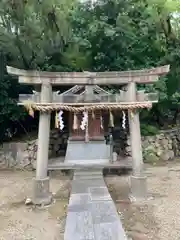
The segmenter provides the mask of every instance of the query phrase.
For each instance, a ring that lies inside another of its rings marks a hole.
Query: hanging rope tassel
[[[25,106],[26,110],[27,110],[29,115],[34,118],[34,109],[32,107],[32,102],[28,101],[27,100],[27,104]]]
[[[135,118],[134,117],[134,114],[132,110],[130,113],[131,119]]]
[[[94,121],[95,118],[95,114],[93,110],[92,112],[92,118]]]
[[[78,128],[78,119],[76,113],[74,113],[73,120],[73,130],[77,130]]]
[[[112,112],[110,110],[110,118],[109,123],[110,121],[110,127],[114,127],[114,118]]]
[[[124,111],[123,110],[123,113],[122,126],[124,130],[126,127],[126,115]]]
[[[58,112],[56,112],[55,117],[55,128],[59,128],[59,119]]]
[[[34,118],[34,112],[31,106],[29,109],[29,115]]]

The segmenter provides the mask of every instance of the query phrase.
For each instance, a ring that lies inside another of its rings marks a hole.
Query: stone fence
[[[164,131],[155,136],[150,136],[142,137],[142,144],[144,160],[146,162],[155,162],[161,160],[168,161],[180,156],[180,129],[171,129],[173,130]],[[37,153],[37,140],[32,140],[34,141],[4,143],[0,148],[0,167],[8,167],[25,168],[29,167],[30,169],[35,168]],[[61,133],[57,130],[53,130],[50,135],[49,154],[49,158],[54,158],[60,156],[64,156],[66,149],[68,137],[68,133]],[[131,156],[131,150],[130,141],[128,137],[124,134],[120,134],[120,131],[116,131],[116,136],[114,142],[114,149],[119,155],[124,156]],[[118,133],[120,135],[117,137]]]
[[[143,156],[144,162],[153,163],[151,162],[156,162],[160,160],[163,161],[167,161],[172,160],[180,156],[180,129],[172,129],[174,130],[163,131],[158,134],[159,135],[154,136],[150,136],[142,137],[142,144]],[[128,140],[129,145],[127,148],[127,152],[130,156],[131,152],[131,148]]]

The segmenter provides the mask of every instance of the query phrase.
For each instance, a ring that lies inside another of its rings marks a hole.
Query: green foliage
[[[51,63],[51,60],[55,58],[60,58],[60,54],[64,51],[62,50],[69,40],[71,35],[71,30],[68,19],[74,7],[75,1],[70,0],[62,1],[55,0],[31,1],[18,0],[16,1],[2,0],[0,3],[0,42],[3,49],[5,51],[11,56],[12,64],[27,69],[35,69],[44,68]]]
[[[149,112],[145,111],[141,115],[142,120],[155,122],[162,127],[167,124],[175,124],[177,121],[179,109],[179,97],[180,83],[179,79],[180,71],[180,42],[179,37],[180,31],[180,27],[177,23],[180,19],[179,15],[173,13],[179,11],[180,5],[179,1],[167,0],[157,0],[151,1],[145,0],[141,1],[133,0],[124,1],[108,0],[102,0],[95,3],[94,7],[86,5],[80,5],[74,19],[74,30],[75,36],[85,42],[84,47],[81,52],[85,52],[86,60],[89,64],[89,70],[98,71],[115,71],[147,68],[167,64],[171,64],[171,70],[167,77],[161,79],[154,85],[139,86],[140,89],[144,89],[148,92],[159,91],[159,103],[154,105],[153,109]],[[113,91],[115,92],[118,90],[116,86]],[[89,63],[87,58],[90,59]],[[88,51],[88,57],[86,54]]]
[[[145,124],[141,124],[141,132],[142,136],[153,136],[158,134],[159,133],[159,129],[156,127],[152,125]]]
[[[40,69],[52,71],[57,70],[62,71],[69,68],[68,66],[63,66],[62,61],[62,54],[72,34],[71,27],[69,23],[69,18],[75,6],[75,0],[60,0],[62,1],[54,0],[50,1],[46,0],[40,1],[29,1],[19,0],[15,1],[3,0],[0,3],[0,50],[3,50],[4,55],[7,57],[7,64],[24,69]],[[13,79],[6,74],[3,56],[1,54],[0,59],[1,68],[0,71],[0,142],[7,132],[11,135],[17,130],[17,123],[19,123],[23,116],[27,115],[23,109],[17,106],[18,95],[20,92],[27,93],[31,90],[27,87],[21,86],[17,83],[17,79]]]
[[[180,106],[180,83],[179,79],[180,73],[180,14],[179,16],[180,2],[176,0],[99,0],[95,2],[93,6],[89,0],[84,3],[74,0],[57,0],[29,1],[19,0],[15,1],[1,0],[0,5],[0,45],[7,57],[7,64],[26,69],[39,69],[51,71],[80,71],[84,70],[95,71],[116,71],[147,68],[167,64],[171,64],[171,70],[168,76],[161,78],[156,84],[148,86],[144,85],[138,86],[139,89],[144,89],[146,92],[159,91],[159,103],[154,105],[151,111],[141,111],[141,120],[146,123],[151,122],[153,126],[163,127],[170,124],[175,124],[179,118]],[[16,96],[19,91],[28,90],[24,88],[20,89],[16,81],[11,81],[9,77],[6,77],[7,80],[1,80],[0,87],[2,96],[7,96],[9,97],[0,99],[0,104],[3,108],[0,121],[5,123],[7,119],[17,119],[19,114],[12,102],[14,102],[14,93],[9,89],[16,89]],[[148,127],[142,127],[142,134],[155,134],[155,129]],[[113,86],[106,86],[113,92],[117,92],[119,89]]]
[[[5,67],[6,67],[5,63],[6,63],[4,54],[0,51],[0,141],[2,140],[7,133],[7,129],[9,129],[9,135],[10,133],[11,135],[14,130],[12,124],[14,122],[15,122],[20,119],[26,114],[23,110],[23,109],[17,106],[18,93],[18,87],[17,80],[13,79],[5,73]]]
[[[156,164],[157,163],[159,159],[156,154],[156,150],[151,146],[149,147],[148,147],[145,149],[143,149],[143,161],[146,163],[152,164]]]

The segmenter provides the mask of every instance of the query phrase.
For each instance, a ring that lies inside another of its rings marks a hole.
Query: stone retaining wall
[[[155,162],[161,160],[168,161],[180,156],[180,129],[173,129],[173,130],[161,132],[159,135],[153,136],[142,137],[142,144],[144,160],[146,162]],[[17,142],[5,143],[1,146],[0,151],[0,167],[4,166],[9,167],[14,167],[21,168],[30,167],[31,169],[35,166],[37,154],[37,139],[32,141],[24,142]],[[51,131],[49,149],[49,158],[51,158],[65,155],[66,148],[68,137],[68,133],[61,133],[57,130]],[[115,131],[116,138],[115,136],[114,151],[115,151],[122,156],[131,156],[131,149],[129,137],[124,133],[117,129]]]
[[[155,162],[161,160],[165,161],[172,160],[176,157],[180,157],[180,130],[176,129],[173,131],[165,131],[155,136],[152,136],[142,137],[142,141],[143,157],[145,162]],[[129,145],[128,149],[129,151],[128,153],[130,156],[131,152],[131,148]]]
[[[33,140],[25,142],[18,142],[4,143],[0,148],[0,167],[4,166],[9,167],[13,167],[22,168],[29,167],[34,168],[36,161],[37,156],[38,140],[36,139],[37,140]],[[60,156],[64,156],[65,154],[67,143],[68,138],[68,134],[66,133],[62,133],[56,129],[51,131],[50,137],[49,150],[49,159],[54,158]]]

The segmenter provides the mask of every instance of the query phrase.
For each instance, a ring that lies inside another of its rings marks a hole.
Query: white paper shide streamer
[[[122,125],[123,129],[127,128],[126,127],[126,115],[124,111],[123,112]]]
[[[102,130],[103,128],[103,119],[101,115],[100,120],[100,126]]]
[[[80,127],[82,130],[85,130],[88,120],[88,112],[84,111],[83,114],[83,116]]]
[[[64,128],[64,123],[62,115],[63,115],[63,111],[61,110],[60,110],[58,115],[59,119],[59,124],[60,130],[63,130]]]

